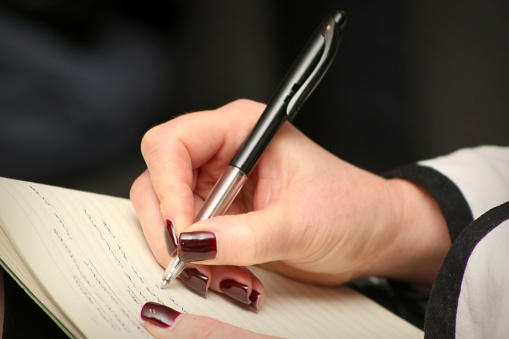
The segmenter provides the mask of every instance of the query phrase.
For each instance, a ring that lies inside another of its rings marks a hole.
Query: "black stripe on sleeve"
[[[428,307],[425,318],[425,338],[455,338],[457,308],[465,269],[470,256],[479,242],[491,231],[506,220],[509,220],[509,202],[494,208],[484,214],[478,219],[472,223],[460,234],[452,245],[438,273],[431,291]]]

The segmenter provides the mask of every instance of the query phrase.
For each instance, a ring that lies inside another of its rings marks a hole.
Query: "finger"
[[[173,242],[161,241],[161,239],[170,239],[164,234],[169,231],[165,229],[165,222],[162,217],[159,207],[159,200],[152,186],[151,179],[147,170],[136,179],[131,188],[130,193],[130,200],[136,212],[144,233],[146,239],[152,252],[162,267],[167,264],[170,258],[169,254],[175,251],[177,239],[175,237]],[[171,221],[167,220],[168,228],[171,232]]]
[[[260,309],[262,303],[265,295],[265,290],[260,280],[250,271],[246,267],[232,266],[214,266],[210,268],[212,274],[210,288],[231,298],[234,300],[246,305],[249,305],[257,310]]]
[[[206,317],[180,313],[166,306],[157,303],[149,302],[144,305],[141,311],[141,318],[144,320],[146,328],[150,334],[157,338],[208,338],[212,339],[235,338],[269,338],[269,336],[258,334]]]
[[[303,237],[303,232],[294,231],[283,214],[284,208],[275,204],[260,210],[244,214],[221,216],[195,223],[184,232],[180,234],[178,245],[178,255],[185,262],[196,262],[207,265],[225,265],[248,266],[266,262],[281,260],[302,255],[299,236]],[[295,253],[298,247],[300,253]]]
[[[209,178],[205,178],[207,190],[211,188],[228,162],[240,145],[263,109],[264,105],[244,100],[235,102],[219,109],[221,115],[204,112],[185,115],[154,128],[147,132],[142,141],[142,153],[149,170],[155,192],[158,197],[163,219],[172,219],[178,231],[181,231],[191,224],[194,216],[193,191],[193,171],[206,163],[211,174]],[[198,192],[203,198],[207,192]]]
[[[204,297],[206,297],[210,284],[210,278],[212,275],[210,266],[188,264],[186,267],[178,277],[186,286],[195,292]]]
[[[179,279],[185,283],[188,287],[202,296],[206,296],[209,288],[217,292],[225,295],[236,301],[246,305],[250,305],[254,309],[259,310],[265,298],[265,289],[261,281],[250,271],[246,267],[228,266],[215,266],[193,265],[188,265],[180,275]]]

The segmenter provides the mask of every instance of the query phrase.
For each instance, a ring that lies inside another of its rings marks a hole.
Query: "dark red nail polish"
[[[248,297],[248,291],[249,287],[234,280],[227,279],[222,281],[221,281],[219,286],[221,291],[228,296],[236,300],[245,304],[250,304],[251,302]]]
[[[162,328],[166,328],[171,327],[181,313],[161,304],[156,303],[152,302],[147,302],[142,308],[140,315],[142,319]]]
[[[195,268],[187,268],[178,276],[187,286],[201,295],[206,296],[207,291],[207,287],[209,279],[208,277]]]
[[[180,234],[180,238],[178,244],[178,253],[181,260],[185,262],[195,262],[215,258],[217,251],[215,235],[211,232],[185,232]]]
[[[177,237],[175,228],[172,221],[170,220],[166,220],[166,228],[165,237],[167,249],[168,253],[173,257],[176,253],[177,249]]]
[[[257,291],[253,289],[251,295],[249,296],[250,304],[254,309],[259,310],[260,308],[261,294]]]

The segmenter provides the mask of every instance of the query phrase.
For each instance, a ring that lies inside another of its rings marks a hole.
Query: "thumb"
[[[140,317],[145,321],[145,327],[151,335],[157,338],[200,338],[204,337],[212,339],[216,338],[220,339],[227,338],[268,338],[270,337],[259,334],[224,323],[211,318],[181,313],[169,307],[153,302],[148,302],[142,308]]]
[[[298,232],[289,232],[289,221],[281,214],[281,207],[273,206],[245,214],[219,216],[193,224],[184,232],[180,234],[178,245],[179,257],[185,262],[196,262],[200,260],[200,264],[247,266],[287,258],[295,243],[294,239],[287,239],[290,234],[298,234]]]

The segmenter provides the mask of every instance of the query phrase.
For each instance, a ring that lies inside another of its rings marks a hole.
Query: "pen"
[[[291,121],[320,81],[328,69],[337,51],[346,21],[346,16],[344,12],[335,11],[326,18],[313,34],[305,47],[290,69],[268,104],[248,137],[215,185],[206,200],[195,221],[205,220],[225,213],[241,189],[263,152],[285,121]],[[181,273],[186,264],[176,255],[171,260],[169,265],[165,271],[161,288],[165,287]]]

